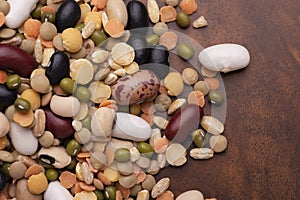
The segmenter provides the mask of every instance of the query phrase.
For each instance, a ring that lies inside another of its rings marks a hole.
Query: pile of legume
[[[171,181],[168,177],[156,181],[154,176],[159,173],[160,169],[168,165],[181,166],[187,162],[187,151],[183,143],[191,139],[196,147],[189,152],[193,159],[209,159],[216,153],[224,151],[227,146],[227,139],[223,136],[224,126],[216,117],[204,115],[203,110],[206,95],[212,106],[223,105],[224,97],[219,90],[220,82],[216,77],[218,67],[214,72],[203,67],[198,71],[190,67],[184,68],[182,72],[174,71],[169,63],[169,51],[175,49],[180,57],[187,61],[194,57],[195,51],[191,44],[179,42],[177,33],[168,29],[168,22],[176,21],[180,27],[188,27],[191,22],[190,17],[198,8],[196,0],[165,0],[166,6],[159,8],[157,0],[148,0],[146,5],[139,1],[132,0],[126,4],[121,0],[28,0],[24,3],[17,0],[0,0],[0,191],[0,199],[35,200],[43,199],[48,200],[73,200],[131,199],[146,200],[153,198],[160,200],[171,200],[175,198],[169,188]],[[204,199],[202,192],[192,190],[177,196],[177,200]],[[208,25],[202,15],[193,23],[193,27],[198,28]],[[247,60],[236,67],[226,66],[219,71],[230,71],[248,65]],[[199,55],[200,63],[206,66],[207,57]],[[229,63],[237,64],[231,54]],[[150,25],[149,20],[153,23],[153,29],[146,29]],[[225,46],[221,48],[238,48]]]

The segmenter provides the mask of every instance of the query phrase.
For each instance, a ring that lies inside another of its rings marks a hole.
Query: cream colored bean
[[[182,73],[182,78],[185,84],[186,83],[188,85],[192,85],[196,83],[198,81],[199,75],[198,77],[198,73],[195,69],[191,68],[185,68]]]
[[[85,59],[80,59],[73,61],[70,66],[70,76],[76,83],[84,85],[88,83],[93,79],[94,69],[93,65],[89,60]]]
[[[173,114],[185,104],[186,104],[186,99],[176,99],[175,101],[170,104],[172,105],[170,105],[168,110],[168,114],[171,115]]]
[[[203,117],[200,123],[203,128],[208,132],[214,135],[220,135],[224,130],[224,126],[217,118],[210,116],[203,116]]]
[[[40,136],[38,140],[41,146],[46,148],[51,146],[52,145],[54,141],[54,137],[52,133],[49,131],[45,131],[41,137]]]
[[[34,114],[35,120],[35,124],[32,130],[33,134],[37,137],[39,137],[43,135],[45,130],[46,118],[46,116],[44,110],[40,109],[37,109]]]
[[[32,88],[33,89],[38,92],[41,93],[48,93],[51,89],[50,83],[48,78],[43,74],[39,74],[34,76],[33,76],[30,81],[30,84]]]
[[[139,66],[136,62],[132,62],[131,64],[124,67],[125,70],[127,74],[132,74],[136,73],[139,69]]]
[[[92,94],[91,99],[94,103],[101,103],[106,100],[111,96],[111,87],[105,84],[101,81],[95,81],[90,84],[89,89],[90,90]]]
[[[148,15],[152,23],[154,23],[154,24],[159,22],[159,8],[158,4],[156,0],[148,0],[147,3],[147,7]]]
[[[170,145],[169,145],[166,151],[166,159],[169,164],[173,166],[180,166],[186,163],[187,159],[186,158],[186,151],[185,147],[178,143],[174,143]]]
[[[209,144],[213,151],[217,153],[224,152],[222,151],[226,150],[227,146],[227,140],[225,136],[221,135],[215,135],[210,138]]]
[[[195,149],[191,149],[190,154],[191,157],[195,159],[208,159],[213,157],[214,153],[214,151],[212,149],[208,148],[193,148]]]
[[[181,74],[177,72],[171,72],[165,77],[164,81],[164,85],[168,90],[168,94],[172,96],[176,96],[180,95],[183,91],[184,90],[184,86]]]
[[[9,132],[10,128],[10,124],[6,116],[1,112],[0,113],[0,138],[3,137]]]
[[[51,110],[56,114],[63,117],[73,117],[77,115],[80,109],[80,103],[77,98],[73,97],[74,96],[64,97],[54,95],[51,100],[50,105]]]
[[[159,180],[154,186],[151,192],[151,196],[152,198],[156,198],[168,189],[170,185],[170,179],[168,178],[163,178]]]
[[[134,49],[130,46],[125,43],[117,43],[117,44],[113,46],[112,51],[112,57],[114,61],[123,66],[129,65],[129,64],[133,62],[135,56]]]
[[[55,49],[53,48],[46,48],[43,50],[43,54],[41,64],[43,67],[48,67],[50,62],[50,60],[52,56],[55,52]]]

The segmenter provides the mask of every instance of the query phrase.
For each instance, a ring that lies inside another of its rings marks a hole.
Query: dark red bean
[[[0,44],[0,69],[12,71],[23,77],[29,77],[32,72],[37,66],[37,64],[34,58],[29,54],[23,50],[15,46],[8,44]]]
[[[192,104],[188,104],[184,106],[179,110],[176,113],[170,120],[168,125],[165,130],[165,134],[167,138],[168,139],[173,141],[174,142],[180,142],[178,143],[185,141],[190,134],[195,130],[198,128],[199,124],[200,121],[203,116],[203,109],[200,107],[196,105]]]
[[[62,139],[67,138],[73,135],[74,133],[74,129],[72,125],[72,121],[70,118],[66,118],[55,115],[51,110],[47,108],[47,109],[44,110],[46,115],[46,130],[50,131],[56,138]]]

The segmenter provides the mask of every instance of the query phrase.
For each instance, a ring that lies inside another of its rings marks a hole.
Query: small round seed
[[[191,68],[185,68],[182,73],[182,78],[185,84],[186,83],[188,85],[192,85],[196,83],[197,82],[199,77],[198,73],[195,69]]]
[[[176,16],[176,21],[179,26],[183,28],[185,28],[189,26],[191,22],[191,20],[189,16],[190,15],[188,15],[185,13],[181,11],[182,12],[178,12]]]
[[[217,153],[219,153],[223,151],[227,148],[227,140],[225,136],[221,135],[213,135],[210,139],[209,144],[213,151]]]
[[[192,58],[194,54],[194,49],[189,45],[185,43],[182,43],[178,45],[177,50],[178,55],[182,58],[186,60],[188,60]]]

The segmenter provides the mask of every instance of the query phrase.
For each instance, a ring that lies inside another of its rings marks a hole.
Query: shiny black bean
[[[81,14],[81,11],[79,5],[73,0],[65,0],[61,5],[58,10],[56,15],[55,22],[58,32],[62,32],[63,30],[67,28],[74,27],[77,23],[80,18]]]
[[[50,60],[50,64],[49,67],[47,67],[46,71],[46,75],[48,78],[51,84],[54,85],[59,84],[61,80],[67,76],[69,72],[69,59],[67,55],[65,53],[61,52],[57,52],[53,54]]]
[[[130,1],[127,5],[128,18],[127,29],[131,30],[132,29],[136,29],[141,28],[148,27],[149,20],[148,19],[148,14],[146,6],[141,2],[139,1],[133,0],[135,1]],[[134,30],[137,31],[145,32],[148,30],[146,29],[142,29],[138,30]]]
[[[6,107],[13,104],[17,97],[17,94],[15,90],[11,90],[4,84],[0,84],[0,107]]]
[[[150,50],[151,49],[147,48],[147,42],[144,35],[140,33],[133,33],[130,37],[127,43],[134,48],[135,54],[135,60],[139,65],[143,64],[147,61],[150,54]]]

